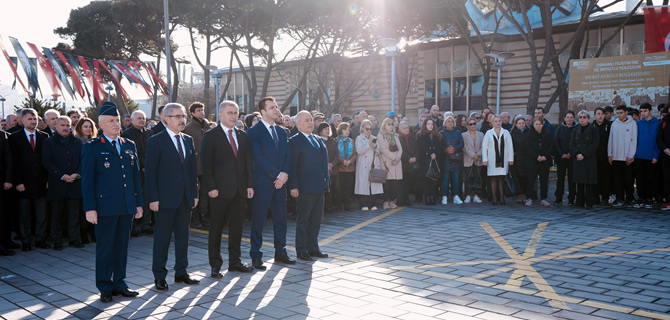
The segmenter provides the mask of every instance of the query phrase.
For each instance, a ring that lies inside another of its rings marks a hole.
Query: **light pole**
[[[391,111],[394,112],[395,110],[395,91],[396,87],[395,82],[395,58],[398,54],[398,49],[397,44],[398,40],[393,38],[384,38],[379,40],[381,44],[386,47],[386,56],[391,58]]]
[[[485,54],[485,56],[495,59],[494,66],[498,67],[497,74],[497,85],[496,106],[496,114],[500,115],[500,100],[501,78],[501,72],[502,68],[506,65],[505,59],[513,56],[516,54],[509,52],[500,52],[499,54],[495,54],[491,53]]]
[[[4,120],[5,116],[4,103],[5,103],[6,99],[4,96],[0,95],[0,101],[2,104],[2,117]]]
[[[164,22],[165,44],[165,48],[167,72],[168,98],[168,102],[172,102],[172,90],[171,67],[171,52],[170,41],[169,18],[169,11],[168,0],[163,0],[164,10]]]
[[[218,124],[219,120],[219,82],[223,75],[223,71],[219,70],[217,66],[213,65],[208,65],[204,67],[211,71],[211,77],[216,79],[215,95],[216,95],[216,121]]]
[[[105,87],[105,90],[109,91],[108,92],[108,101],[111,101],[111,92],[113,89],[112,85],[108,83],[109,84]]]

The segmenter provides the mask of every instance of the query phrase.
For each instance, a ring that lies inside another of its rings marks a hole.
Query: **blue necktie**
[[[275,125],[271,126],[272,137],[276,148],[278,149],[279,142],[278,137],[277,135]]]
[[[310,140],[314,148],[315,147],[318,151],[320,148],[318,142],[316,141],[313,135],[309,135]]]

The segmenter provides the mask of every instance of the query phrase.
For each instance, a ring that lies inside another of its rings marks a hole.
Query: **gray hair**
[[[309,111],[303,110],[299,112],[295,115],[295,122],[298,123],[302,119],[302,115],[306,114],[310,116],[311,118],[311,113]]]
[[[55,114],[58,118],[60,115],[60,114],[57,110],[53,109],[48,109],[46,112],[45,110],[44,117],[47,118],[49,114]]]
[[[591,117],[589,112],[585,110],[582,110],[578,112],[577,116],[579,116],[583,114],[587,116],[588,119],[590,119],[590,117]]]
[[[169,103],[165,106],[164,111],[165,116],[172,115],[174,109],[179,109],[183,110],[186,115],[186,110],[184,106],[182,104],[176,103]]]
[[[237,108],[239,112],[239,107],[237,103],[235,101],[229,100],[223,100],[219,105],[220,110],[226,107],[227,106],[233,106]]]
[[[409,127],[409,123],[406,121],[400,121],[398,127],[405,125],[408,125]]]
[[[70,125],[72,121],[71,120],[68,116],[61,116],[63,115],[57,117],[56,121],[67,121]]]
[[[133,119],[135,119],[137,114],[141,114],[142,115],[146,118],[146,113],[144,111],[140,110],[135,110],[137,111],[132,112],[131,117]]]

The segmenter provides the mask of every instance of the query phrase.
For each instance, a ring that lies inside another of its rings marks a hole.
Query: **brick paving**
[[[202,282],[194,287],[172,283],[173,271],[168,275],[169,292],[154,290],[151,270],[152,238],[147,236],[130,239],[127,283],[140,292],[139,298],[114,297],[114,303],[102,304],[94,284],[94,244],[78,249],[67,247],[62,251],[37,249],[10,257],[0,257],[0,317],[6,319],[324,319],[670,319],[670,214],[656,210],[596,208],[590,212],[582,209],[527,207],[509,203],[504,207],[485,204],[430,206],[417,205],[394,211],[336,213],[325,215],[321,231],[322,249],[330,258],[285,267],[266,260],[268,270],[245,274],[225,271],[222,279],[210,279],[207,258],[207,235],[200,231],[191,231],[188,271]],[[289,221],[289,246],[294,244],[295,221]],[[271,224],[268,220],[264,239],[272,239]],[[272,257],[272,248],[264,245],[265,258]],[[243,256],[249,249],[249,242],[243,242]],[[243,237],[249,237],[248,224]]]

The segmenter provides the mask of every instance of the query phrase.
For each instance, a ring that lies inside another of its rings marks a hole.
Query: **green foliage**
[[[56,109],[59,113],[64,114],[64,109],[60,104],[56,105],[48,99],[33,99],[32,98],[33,102],[31,107],[31,98],[25,98],[21,104],[22,105],[14,106],[14,109],[17,110],[25,108],[31,108],[35,109],[39,116],[43,117],[45,112],[50,109]]]

